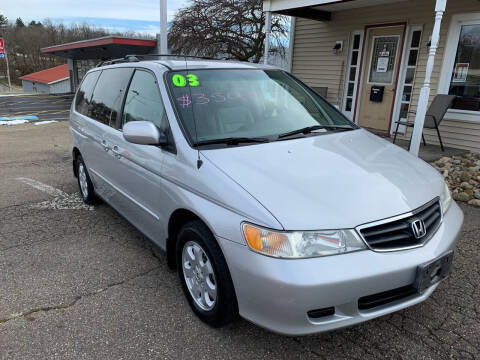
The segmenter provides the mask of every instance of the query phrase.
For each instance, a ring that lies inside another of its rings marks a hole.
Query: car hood
[[[203,150],[202,154],[217,167],[236,182],[255,198],[288,230],[302,230],[352,228],[359,225],[408,212],[426,203],[441,194],[443,187],[443,179],[433,167],[402,149],[362,129],[353,131],[332,133],[309,137],[248,146],[242,146],[211,150]]]

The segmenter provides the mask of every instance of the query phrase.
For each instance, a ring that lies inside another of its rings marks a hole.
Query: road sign
[[[5,59],[6,62],[7,72],[8,83],[9,91],[11,91],[11,85],[9,69],[8,59],[6,54],[5,45],[3,38],[0,38],[0,59]]]

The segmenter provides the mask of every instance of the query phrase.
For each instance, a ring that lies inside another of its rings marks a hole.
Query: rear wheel
[[[90,178],[85,164],[81,155],[79,155],[76,162],[77,168],[77,172],[78,176],[77,176],[80,193],[84,202],[89,205],[93,205],[97,203],[98,199],[95,193],[93,185]]]
[[[188,223],[182,227],[178,235],[177,248],[177,257],[178,271],[183,290],[193,311],[203,321],[212,326],[219,327],[234,321],[238,316],[238,308],[234,288],[225,259],[217,242],[207,227],[201,221],[197,220]]]

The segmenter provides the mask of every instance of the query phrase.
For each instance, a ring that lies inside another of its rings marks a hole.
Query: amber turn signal
[[[245,236],[245,237],[250,247],[255,250],[259,251],[263,250],[262,249],[261,230],[260,229],[247,224],[243,224],[243,229]]]

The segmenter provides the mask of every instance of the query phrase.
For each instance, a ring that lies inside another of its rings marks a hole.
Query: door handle
[[[110,149],[108,146],[107,142],[105,141],[107,140],[102,140],[102,142],[101,142],[103,147],[106,152],[108,152]]]
[[[112,152],[116,155],[114,156],[118,159],[120,159],[122,155],[121,154],[117,145],[114,145],[112,149]]]

